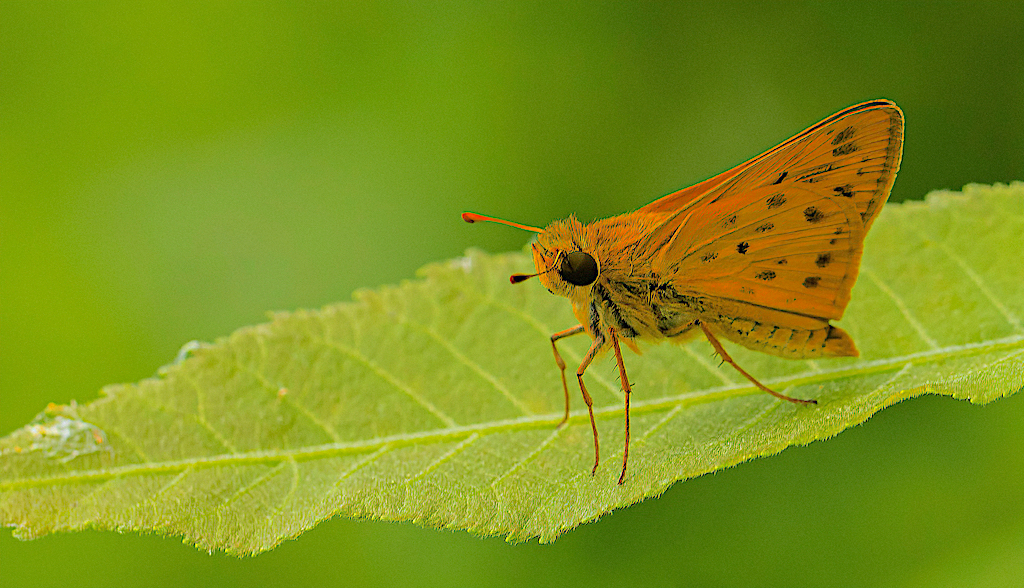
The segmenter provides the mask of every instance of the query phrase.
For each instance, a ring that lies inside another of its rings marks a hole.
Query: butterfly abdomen
[[[730,340],[750,349],[792,359],[805,359],[819,357],[832,357],[855,356],[859,354],[850,336],[840,328],[828,324],[818,329],[796,329],[745,319],[733,319],[717,324],[713,330]]]

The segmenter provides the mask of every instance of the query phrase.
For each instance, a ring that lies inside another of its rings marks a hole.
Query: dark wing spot
[[[816,288],[818,285],[821,278],[817,276],[811,276],[806,278],[803,282],[803,286],[807,288]]]
[[[834,157],[845,155],[855,152],[858,148],[853,142],[847,143],[833,149],[832,153]]]
[[[770,222],[767,222],[755,228],[755,232],[759,233],[763,233],[771,230],[774,228],[774,224]]]
[[[788,175],[788,171],[783,171],[779,177],[773,183],[773,185],[776,185],[782,182],[787,176]]]
[[[815,177],[833,170],[832,164],[822,164],[799,172],[801,175],[795,180],[810,182],[818,181],[820,178]]]
[[[852,186],[848,185],[835,187],[833,191],[844,197],[849,198],[853,198],[854,194],[852,190]]]
[[[749,248],[749,244],[746,242],[742,242],[737,245],[737,252],[740,254],[746,254]]]
[[[837,239],[831,239],[829,242],[830,245],[835,245],[837,243]]]
[[[769,197],[766,202],[768,209],[772,209],[777,208],[785,204],[787,200],[784,194],[778,193]]]
[[[727,219],[723,222],[723,226],[728,228],[736,224],[737,219],[737,215],[732,215]]]
[[[783,258],[776,261],[777,265],[786,265],[788,264],[788,260],[785,258]]]
[[[831,261],[831,253],[823,253],[819,254],[816,260],[816,264],[819,268],[823,268],[827,266]]]
[[[807,222],[814,223],[820,222],[824,218],[824,214],[814,206],[810,206],[804,209],[803,213]]]
[[[755,275],[756,278],[766,281],[770,281],[776,277],[776,272],[769,270],[765,270]]]
[[[840,228],[835,229],[834,234],[838,235],[843,234],[843,230],[844,231],[842,227],[838,227]]]
[[[848,127],[837,134],[832,140],[832,145],[834,146],[844,142],[851,138],[854,135],[855,131],[854,127]]]
[[[718,254],[717,252],[710,252],[701,257],[702,261],[706,263],[711,261],[717,258]]]

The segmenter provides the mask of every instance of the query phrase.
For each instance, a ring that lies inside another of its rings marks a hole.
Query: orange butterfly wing
[[[888,161],[883,163],[889,173],[878,169],[879,191],[887,197],[898,170],[902,153],[903,127],[903,114],[896,104],[888,100],[874,100],[850,107],[827,118],[771,149],[733,168],[702,182],[667,195],[635,211],[640,214],[675,213],[692,201],[714,191],[728,190],[730,185],[722,186],[727,181],[733,186],[758,185],[759,176],[778,167],[778,159],[789,154],[799,145],[824,133],[832,140],[836,140],[835,129],[841,119],[848,123],[872,121],[890,127],[887,131],[894,145],[886,154]],[[779,177],[771,179],[779,182],[794,179],[789,173],[783,178],[779,169]],[[851,137],[842,137],[837,146]],[[820,165],[829,163],[824,160]]]
[[[686,190],[671,194],[637,211],[665,218],[645,237],[658,254],[653,266],[679,292],[719,298],[733,318],[748,318],[791,329],[821,329],[842,316],[857,277],[864,236],[890,192],[902,155],[903,115],[893,102],[878,100],[857,105],[836,114],[740,166]],[[749,346],[743,337],[728,337]]]
[[[744,167],[753,161],[753,160],[694,185],[664,196],[636,211],[640,214],[672,213],[676,211],[691,201],[710,191],[742,171]]]

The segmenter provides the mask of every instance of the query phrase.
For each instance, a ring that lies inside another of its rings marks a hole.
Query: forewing
[[[740,170],[672,213],[650,234],[647,243],[657,251],[654,263],[657,272],[679,291],[730,299],[799,315],[829,319],[841,318],[857,275],[864,235],[889,194],[902,153],[902,114],[895,105],[885,100],[855,106],[826,120],[743,165]]]
[[[694,185],[664,196],[636,211],[640,214],[655,214],[676,212],[690,202],[718,187],[742,171],[744,167],[752,162],[748,162]]]
[[[646,214],[676,213],[685,207],[691,208],[716,199],[734,197],[754,188],[792,183],[810,186],[818,193],[837,195],[855,202],[866,228],[870,227],[878,211],[887,199],[900,164],[903,138],[903,114],[896,104],[887,100],[877,100],[856,105],[827,118],[768,151],[734,168],[696,185],[666,196],[638,210]]]

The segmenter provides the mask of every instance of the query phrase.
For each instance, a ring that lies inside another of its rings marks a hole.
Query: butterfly
[[[565,395],[565,424],[569,416],[569,392],[558,340],[585,333],[593,340],[575,373],[589,413],[594,442],[594,475],[600,462],[599,438],[584,374],[595,358],[611,349],[615,356],[625,400],[625,441],[619,485],[625,480],[629,449],[629,402],[632,391],[625,369],[620,343],[639,353],[636,341],[684,343],[703,334],[720,357],[759,389],[782,400],[807,405],[817,401],[784,396],[759,382],[732,359],[720,342],[721,338],[754,350],[792,359],[859,355],[851,336],[829,322],[842,317],[858,274],[865,235],[888,198],[901,162],[904,126],[903,113],[895,103],[882,99],[855,105],[833,115],[749,161],[688,188],[669,194],[635,211],[585,225],[574,216],[553,222],[543,229],[468,212],[462,215],[465,222],[495,222],[538,233],[531,250],[537,274],[511,276],[512,284],[535,276],[552,293],[569,299],[578,324],[550,336]]]

